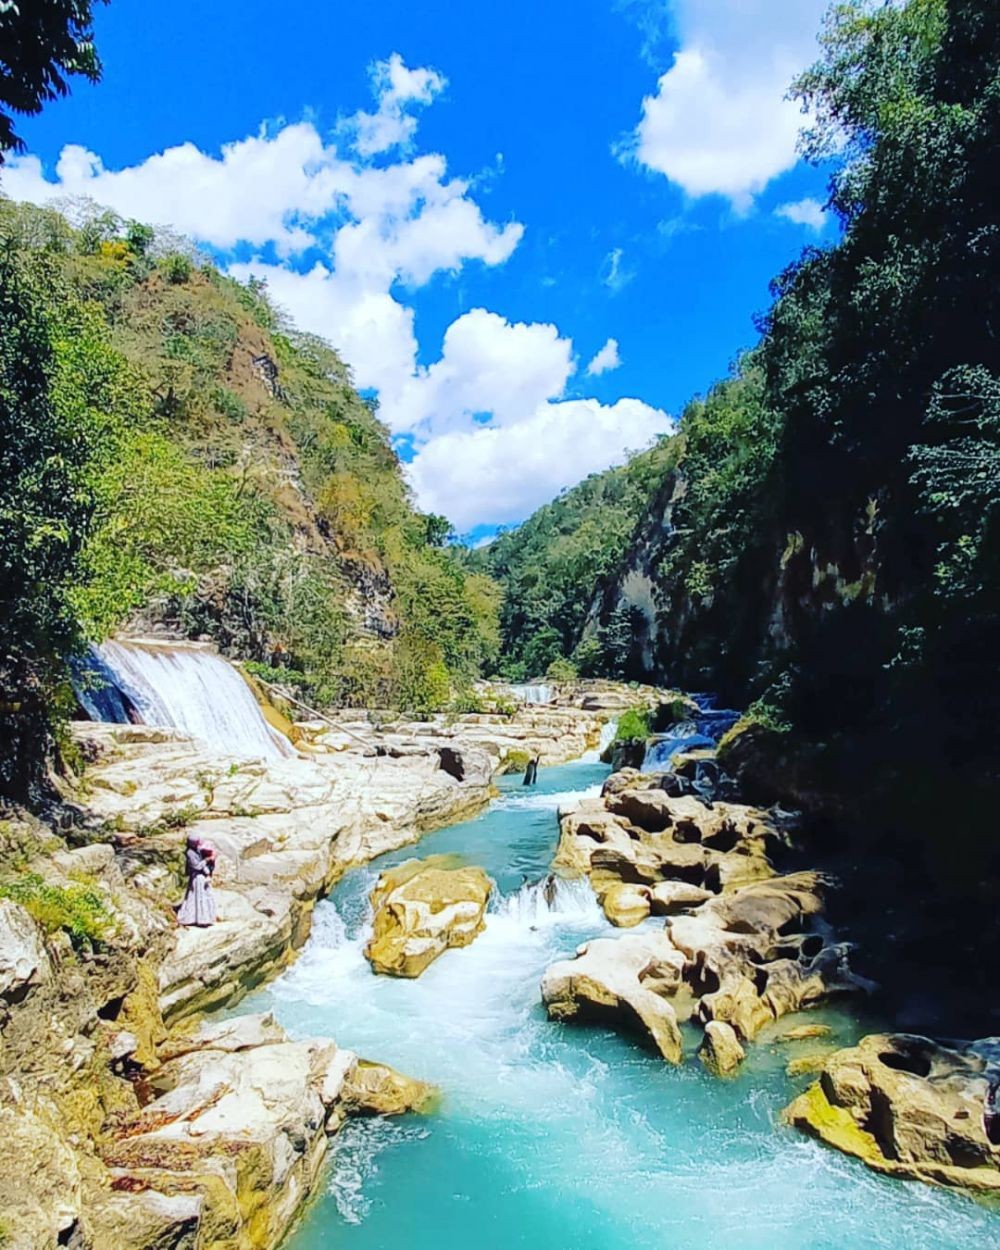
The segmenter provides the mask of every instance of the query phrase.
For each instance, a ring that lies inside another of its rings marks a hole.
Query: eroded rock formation
[[[677,1031],[677,1021],[692,1019],[706,1028],[703,1056],[711,1071],[731,1072],[743,1058],[743,1045],[776,1019],[816,1004],[831,994],[858,988],[846,966],[846,948],[832,943],[813,927],[828,880],[816,873],[776,874],[768,852],[783,836],[766,811],[733,803],[706,803],[691,796],[671,797],[652,779],[629,770],[608,778],[602,799],[589,800],[563,815],[555,867],[568,875],[587,875],[611,923],[633,928],[651,916],[666,915],[665,928],[587,943],[573,960],[559,962],[546,972],[541,993],[551,1016],[561,1019],[604,1013],[646,1033],[665,1059],[680,1060],[680,1039],[663,1041]]]
[[[410,860],[381,874],[371,897],[374,914],[372,935],[365,952],[375,972],[400,977],[417,977],[447,949],[467,946],[483,931],[492,882],[481,868],[455,865],[447,856],[434,856],[424,860]]]
[[[837,1051],[826,1059],[819,1080],[791,1103],[784,1113],[786,1121],[889,1175],[1000,1194],[1000,1147],[990,1145],[983,1126],[983,1110],[989,1075],[1000,1076],[1000,1038],[966,1044],[943,1045],[918,1035],[868,1035],[854,1047]]]

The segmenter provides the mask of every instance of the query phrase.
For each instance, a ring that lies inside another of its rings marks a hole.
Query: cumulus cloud
[[[820,202],[812,198],[805,198],[798,201],[785,203],[775,208],[775,215],[786,219],[795,224],[807,227],[818,232],[824,228],[827,218],[826,210]]]
[[[572,340],[552,324],[511,321],[494,311],[476,306],[448,325],[433,363],[421,363],[410,293],[440,273],[457,274],[473,263],[501,266],[517,248],[525,228],[516,221],[497,223],[486,219],[468,180],[451,176],[442,154],[412,154],[416,107],[430,104],[446,84],[437,70],[410,68],[395,54],[372,70],[377,109],[352,115],[329,138],[308,121],[268,128],[222,147],[216,155],[184,142],[124,169],[107,169],[99,155],[75,144],[65,147],[51,176],[33,156],[12,159],[4,171],[4,192],[14,198],[43,203],[60,196],[86,197],[131,218],[166,224],[213,248],[218,262],[237,278],[264,277],[272,296],[301,328],[331,341],[351,367],[358,387],[378,391],[382,418],[416,455],[409,472],[420,507],[447,514],[459,528],[521,520],[533,507],[585,474],[602,468],[671,428],[667,415],[633,398],[606,407],[595,400],[564,398],[576,366]],[[607,257],[605,279],[614,290],[629,279],[620,248]],[[588,368],[591,377],[619,363],[615,340],[608,341]]]
[[[589,363],[586,368],[586,375],[591,376],[598,376],[604,373],[618,368],[622,362],[619,352],[619,343],[615,338],[610,337]]]
[[[796,142],[802,119],[798,104],[784,98],[791,79],[817,56],[816,35],[827,0],[719,0],[709,5],[700,0],[677,0],[675,11],[679,47],[671,67],[659,78],[655,93],[643,99],[641,120],[625,152],[650,169],[665,175],[693,197],[715,194],[727,197],[738,211],[746,210],[767,182],[796,164]]]
[[[636,399],[627,398],[607,407],[592,399],[571,400],[543,405],[529,418],[510,426],[457,431],[437,438],[421,449],[407,471],[421,507],[445,514],[463,532],[484,521],[499,525],[519,521],[547,500],[590,473],[624,460],[628,451],[639,449],[674,428],[668,415]]]
[[[373,113],[360,111],[344,121],[344,129],[353,133],[355,148],[362,157],[369,157],[412,142],[417,126],[417,120],[407,109],[419,105],[427,105],[447,86],[447,80],[435,70],[426,68],[408,69],[399,53],[393,53],[388,60],[376,62],[369,71],[378,109]]]

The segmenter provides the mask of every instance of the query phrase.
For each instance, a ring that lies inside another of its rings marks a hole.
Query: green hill
[[[120,628],[165,626],[185,637],[213,637],[225,652],[251,660],[300,685],[311,701],[428,709],[443,706],[496,652],[498,593],[487,577],[464,569],[458,554],[443,546],[448,524],[416,512],[376,406],[357,394],[344,363],[326,343],[295,330],[259,287],[239,285],[178,240],[85,206],[75,208],[76,226],[57,212],[0,201],[0,541],[4,590],[0,602],[5,783],[15,789],[45,740],[67,653]]]

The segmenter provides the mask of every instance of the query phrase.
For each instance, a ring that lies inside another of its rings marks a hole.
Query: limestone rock
[[[792,1079],[822,1071],[830,1052],[828,1050],[803,1055],[790,1060],[786,1067],[786,1075]]]
[[[699,1057],[707,1069],[717,1076],[725,1076],[735,1071],[745,1058],[745,1052],[731,1026],[718,1020],[712,1020],[706,1025],[703,1042],[699,1052]]]
[[[388,1066],[361,1060],[357,1063],[345,1082],[343,1097],[350,1114],[369,1115],[395,1115],[407,1112],[427,1112],[439,1099],[439,1092],[434,1086],[404,1075]]]
[[[485,872],[477,867],[454,867],[448,857],[437,856],[424,860],[412,860],[382,873],[372,895],[374,913],[373,934],[365,952],[375,972],[402,977],[415,977],[448,948],[468,946],[485,927],[485,912],[492,884]]]
[[[668,997],[680,986],[683,958],[663,934],[628,934],[616,939],[596,939],[583,945],[574,959],[556,962],[547,969],[542,982],[542,999],[552,1020],[611,1020],[649,1038],[666,1061],[680,1063],[682,1046],[676,1011]]]
[[[0,1210],[7,1235],[4,1245],[16,1250],[54,1249],[59,1244],[70,1244],[68,1239],[81,1220],[82,1186],[78,1162],[73,1152],[52,1127],[35,1115],[25,1111],[0,1109],[0,1132],[4,1145],[0,1158]]]
[[[649,892],[652,914],[657,915],[669,915],[673,913],[694,909],[715,896],[709,891],[682,881],[664,881],[651,887]]]
[[[805,1024],[790,1028],[779,1035],[775,1040],[780,1043],[786,1043],[815,1038],[822,1038],[830,1036],[832,1030],[830,1026],[825,1024]]]
[[[622,928],[633,927],[649,917],[651,910],[650,890],[643,886],[617,883],[613,885],[601,896],[600,901],[606,915],[612,924]]]
[[[883,1173],[1000,1194],[1000,1150],[991,1147],[985,1135],[982,1118],[987,1082],[983,1043],[948,1047],[921,1036],[902,1035],[868,1035],[855,1047],[838,1051],[827,1058],[819,1080],[785,1109],[786,1120]]]
[[[21,906],[7,899],[0,899],[0,997],[15,998],[22,996],[32,988],[48,980],[51,973],[49,962],[40,931],[30,914]]]
[[[195,1191],[201,1194],[200,1224],[228,1226],[237,1218],[232,1246],[241,1250],[278,1244],[315,1181],[326,1151],[327,1132],[339,1127],[343,1113],[338,1104],[353,1055],[345,1062],[332,1041],[292,1042],[270,1017],[250,1017],[205,1027],[189,1038],[190,1049],[165,1063],[148,1081],[155,1097],[130,1120],[104,1152],[119,1191],[142,1183],[167,1196]]]

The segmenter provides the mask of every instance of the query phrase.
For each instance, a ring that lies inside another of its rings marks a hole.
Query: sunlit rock
[[[447,857],[436,856],[423,860],[411,860],[381,874],[371,897],[374,912],[373,933],[365,952],[375,972],[402,977],[416,977],[448,948],[468,946],[482,931],[492,883],[484,871],[475,867],[454,867]]]

